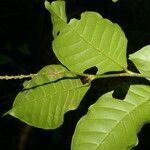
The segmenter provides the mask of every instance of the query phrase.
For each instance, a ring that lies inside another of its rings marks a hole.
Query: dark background
[[[13,75],[34,73],[41,69],[43,66],[54,63],[59,63],[57,59],[54,55],[51,48],[52,36],[51,32],[52,28],[49,12],[44,7],[44,0],[0,0],[0,75]],[[71,140],[75,126],[80,117],[85,114],[89,106],[90,105],[95,102],[98,97],[108,91],[115,89],[115,96],[123,99],[130,84],[134,84],[138,83],[143,84],[149,84],[146,80],[142,79],[118,79],[101,79],[96,81],[81,103],[80,107],[75,111],[70,112],[65,115],[65,121],[61,128],[54,130],[44,130],[31,127],[16,119],[10,116],[2,117],[0,119],[0,150],[32,150],[41,149],[48,150],[52,149],[57,150],[61,149],[68,150],[70,149]],[[128,54],[136,51],[146,45],[150,43],[150,0],[121,0],[117,3],[114,3],[110,0],[66,0],[67,4],[67,12],[68,18],[75,17],[79,19],[81,12],[89,10],[99,12],[104,17],[118,23],[124,31],[128,40]],[[1,115],[10,109],[17,93],[22,89],[22,84],[24,80],[0,80],[0,113]],[[138,147],[134,148],[137,150],[146,150],[150,149],[149,135],[150,131],[150,125],[148,124],[142,128],[142,130],[138,136],[140,141]],[[131,62],[129,62],[129,67],[132,71],[136,69]]]

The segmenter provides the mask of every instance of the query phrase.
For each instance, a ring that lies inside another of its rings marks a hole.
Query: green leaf
[[[138,51],[130,55],[129,54],[129,58],[135,65],[142,75],[143,74],[149,81],[150,79],[150,45],[148,45],[144,47]]]
[[[24,88],[17,96],[15,100],[12,108],[8,113],[13,116],[25,122],[30,125],[40,128],[49,129],[57,128],[58,127],[63,123],[64,115],[67,111],[76,109],[78,106],[81,100],[89,88],[89,85],[85,84],[85,85],[82,84],[79,78],[78,78],[74,75],[70,74],[67,69],[60,65],[51,65],[45,67],[40,71],[39,71],[38,75],[31,80],[24,83]]]
[[[55,1],[51,3],[50,3],[47,1],[45,1],[45,6],[47,10],[51,13],[51,18],[53,25],[53,37],[55,38],[59,32],[60,30],[64,28],[65,25],[66,27],[67,21],[65,6],[65,2],[63,1]]]
[[[95,104],[90,107],[88,112],[78,123],[75,130],[72,141],[72,150],[130,150],[134,146],[138,144],[137,134],[145,123],[150,122],[150,86],[142,85],[134,85],[130,87],[125,100],[119,100],[112,97],[112,91],[106,94],[99,98],[99,99]]]
[[[100,74],[111,71],[119,71],[123,70],[127,67],[126,56],[126,52],[127,40],[123,32],[120,27],[116,24],[113,23],[108,20],[101,17],[98,13],[94,12],[84,12],[86,13],[82,13],[81,18],[80,20],[75,19],[71,19],[71,20],[61,31],[60,29],[60,34],[54,39],[53,44],[53,49],[57,57],[69,70],[81,73],[87,69],[92,67],[95,66],[98,68],[98,72],[96,73]]]

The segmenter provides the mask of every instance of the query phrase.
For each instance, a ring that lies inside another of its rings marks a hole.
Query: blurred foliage
[[[49,13],[44,7],[44,0],[1,0],[0,7],[0,75],[8,75],[27,74],[36,72],[46,65],[53,63],[58,63],[58,61],[53,53],[51,49],[52,34],[51,33],[52,28]],[[92,104],[102,94],[116,88],[117,91],[122,99],[131,83],[136,85],[137,79],[126,79],[115,79],[99,80],[93,83],[92,87],[83,100],[79,108],[74,112],[67,113],[65,117],[65,122],[62,127],[53,131],[45,131],[33,128],[26,130],[26,125],[15,119],[9,117],[1,118],[0,123],[0,149],[4,150],[14,150],[19,149],[19,143],[22,143],[22,138],[26,137],[22,150],[28,149],[33,150],[43,147],[47,150],[54,146],[58,149],[70,150],[71,138],[77,121],[87,110],[88,106]],[[114,22],[118,23],[124,31],[128,40],[128,53],[132,53],[150,43],[150,0],[138,0],[134,1],[128,0],[120,0],[116,3],[113,3],[112,0],[66,0],[67,6],[67,14],[69,18],[75,17],[79,18],[82,11],[95,11],[100,13],[104,17],[109,19]],[[0,98],[0,115],[10,109],[15,97],[22,87],[23,80],[13,80],[11,81],[0,81],[0,91],[1,89]],[[149,137],[150,125],[146,125],[145,127],[139,135],[139,139],[140,143],[136,150],[143,149],[150,149]],[[135,69],[134,65],[129,61],[129,66],[131,70]],[[144,83],[148,84],[143,78],[140,82],[138,78],[138,83]],[[120,88],[123,83],[123,89]],[[84,112],[80,111],[84,108]]]
[[[11,62],[11,58],[10,58],[6,55],[0,54],[0,65],[3,65],[8,63]]]

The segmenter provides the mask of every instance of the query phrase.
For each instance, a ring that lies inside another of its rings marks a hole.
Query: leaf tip
[[[44,4],[46,9],[48,10],[50,3],[46,0],[44,2]]]

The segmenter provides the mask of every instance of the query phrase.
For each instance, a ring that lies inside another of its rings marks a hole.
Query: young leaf
[[[137,135],[141,128],[146,122],[150,122],[150,86],[142,85],[134,85],[130,87],[125,100],[121,101],[116,99],[112,97],[112,91],[106,94],[99,98],[99,99],[95,104],[90,107],[88,113],[78,122],[72,141],[72,150],[126,150],[130,150],[134,146],[138,144],[138,140]]]
[[[64,28],[65,25],[66,27],[67,21],[65,6],[65,2],[63,1],[55,1],[51,3],[50,3],[47,1],[45,1],[45,6],[47,9],[51,14],[51,18],[53,25],[53,37],[55,38],[59,32],[60,30]]]
[[[133,62],[140,72],[142,74],[149,80],[150,80],[150,45],[148,45],[144,47],[138,51],[130,55],[129,54],[129,59]]]
[[[64,114],[65,113],[70,110],[73,110],[77,108],[81,100],[89,88],[88,84],[83,85],[80,80],[80,79],[76,77],[76,76],[69,73],[67,69],[60,65],[51,65],[46,67],[45,67],[40,71],[39,71],[38,75],[31,80],[24,83],[24,88],[17,96],[15,100],[12,108],[8,113],[13,116],[31,125],[39,128],[50,129],[56,128],[60,126],[63,122]]]
[[[94,66],[95,66],[99,69],[98,70],[97,74],[100,74],[111,71],[119,71],[123,70],[127,67],[126,56],[126,52],[127,40],[123,32],[120,27],[116,24],[114,24],[108,20],[101,17],[98,13],[94,12],[84,12],[86,13],[82,13],[81,18],[80,20],[75,19],[71,19],[71,20],[61,31],[60,29],[60,34],[54,39],[53,44],[53,49],[58,59],[69,69],[73,71],[81,73],[85,70]]]

